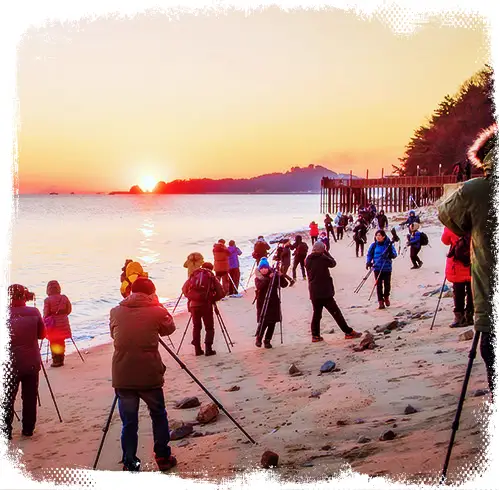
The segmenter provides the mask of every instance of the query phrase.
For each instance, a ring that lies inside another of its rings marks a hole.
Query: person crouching
[[[375,241],[370,246],[367,254],[366,269],[374,268],[373,269],[377,290],[377,294],[379,305],[379,309],[383,309],[390,306],[391,274],[392,274],[392,260],[397,257],[396,249],[387,236],[385,231],[380,229],[375,233]]]
[[[262,258],[258,267],[261,277],[255,277],[255,283],[257,298],[256,304],[258,328],[257,329],[255,346],[262,347],[262,340],[264,337],[264,348],[272,348],[271,341],[273,336],[276,323],[281,321],[281,308],[278,287],[284,288],[288,286],[288,282],[284,276],[276,270],[272,270],[266,258]],[[270,287],[272,287],[268,299],[267,306],[264,311],[265,302]],[[278,273],[278,277],[274,276]]]
[[[306,259],[306,265],[310,297],[313,308],[313,317],[311,323],[311,328],[312,342],[319,342],[324,340],[320,333],[320,323],[324,307],[333,317],[341,329],[345,334],[345,339],[352,339],[359,338],[362,334],[355,331],[349,327],[341,312],[334,298],[334,287],[332,278],[330,274],[329,269],[336,266],[336,262],[332,256],[327,252],[323,242],[319,241],[314,244],[312,252]]]
[[[206,261],[199,270],[194,271],[191,277],[183,284],[182,291],[188,300],[188,309],[192,316],[193,324],[193,339],[191,343],[195,348],[195,355],[199,356],[203,355],[208,356],[216,355],[216,351],[212,348],[215,334],[214,325],[214,311],[213,304],[225,296],[224,290],[213,274],[213,265]],[[202,323],[205,327],[205,352],[201,347],[201,337]]]
[[[160,471],[167,471],[177,464],[176,458],[172,456],[169,445],[170,435],[163,390],[165,367],[158,349],[159,337],[172,334],[175,330],[175,325],[170,313],[158,302],[154,284],[150,279],[138,278],[132,285],[130,295],[110,311],[110,333],[114,343],[114,351],[112,361],[112,385],[118,398],[118,407],[123,426],[121,438],[124,471],[140,471],[140,461],[136,454],[138,443],[138,415],[140,398],[147,404],[152,421],[155,459]]]

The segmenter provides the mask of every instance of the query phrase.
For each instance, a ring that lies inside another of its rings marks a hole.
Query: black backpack
[[[466,234],[465,236],[461,236],[454,246],[451,247],[449,252],[447,256],[456,260],[460,262],[467,267],[471,265],[470,251],[471,239],[470,235]]]
[[[429,239],[427,235],[423,232],[420,232],[420,244],[421,246],[425,246],[429,245]]]
[[[211,271],[204,269],[199,269],[194,271],[190,277],[186,296],[188,300],[199,301],[208,301],[212,298],[214,293],[213,288],[213,283],[214,277]]]

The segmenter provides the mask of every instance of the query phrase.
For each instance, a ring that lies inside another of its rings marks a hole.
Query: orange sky
[[[335,171],[365,175],[366,169],[378,176],[383,166],[388,174],[413,133],[446,94],[456,92],[460,84],[488,61],[487,32],[429,24],[411,37],[397,37],[382,23],[364,20],[338,10],[287,13],[274,9],[245,16],[242,12],[216,16],[184,16],[175,21],[163,16],[140,16],[127,20],[81,21],[77,27],[57,25],[28,33],[19,46],[19,92],[21,125],[19,139],[19,180],[21,193],[57,191],[93,192],[127,189],[148,174],[160,180],[203,177],[246,177],[320,162]]]

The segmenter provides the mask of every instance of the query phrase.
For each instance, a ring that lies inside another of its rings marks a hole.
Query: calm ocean
[[[70,318],[74,339],[86,346],[109,342],[108,318],[110,309],[122,299],[119,291],[121,269],[126,258],[137,260],[142,264],[156,285],[159,298],[171,310],[187,277],[183,264],[188,254],[196,251],[202,253],[206,260],[213,261],[212,246],[220,238],[235,240],[243,253],[240,259],[244,285],[254,261],[251,257],[254,239],[261,234],[270,240],[286,232],[305,230],[312,219],[322,224],[323,220],[319,213],[320,195],[181,195],[103,196],[20,196],[13,225],[11,257],[11,283],[21,283],[36,293],[36,304],[42,310],[46,284],[50,280],[57,279],[74,306]],[[182,301],[180,311],[186,308]]]

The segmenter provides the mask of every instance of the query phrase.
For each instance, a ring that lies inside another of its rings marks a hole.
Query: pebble
[[[320,398],[321,394],[321,391],[317,390],[312,390],[311,395],[310,393],[309,398]]]
[[[363,444],[367,443],[371,441],[371,439],[365,436],[360,436],[357,441],[358,443]]]
[[[382,441],[387,441],[395,439],[396,435],[394,431],[390,430],[387,431],[386,431],[380,436],[379,440]]]
[[[187,397],[177,402],[175,406],[176,408],[181,409],[194,408],[200,406],[201,404],[198,398],[196,397]]]
[[[330,361],[327,361],[321,366],[320,371],[322,373],[327,373],[332,371],[336,367],[336,363],[334,361],[328,360]]]
[[[461,341],[468,341],[473,339],[474,335],[473,330],[469,330],[460,334],[458,340]]]
[[[292,363],[289,368],[288,371],[289,374],[293,376],[294,375],[298,375],[302,374],[299,368],[293,363]]]
[[[265,451],[262,456],[261,459],[261,466],[266,469],[277,467],[279,462],[279,456],[278,454],[271,451]]]
[[[483,389],[479,389],[475,391],[473,396],[476,397],[478,397],[486,395],[489,393],[489,390]]]
[[[224,391],[231,392],[235,392],[240,390],[240,386],[236,385],[233,386],[226,390]]]

